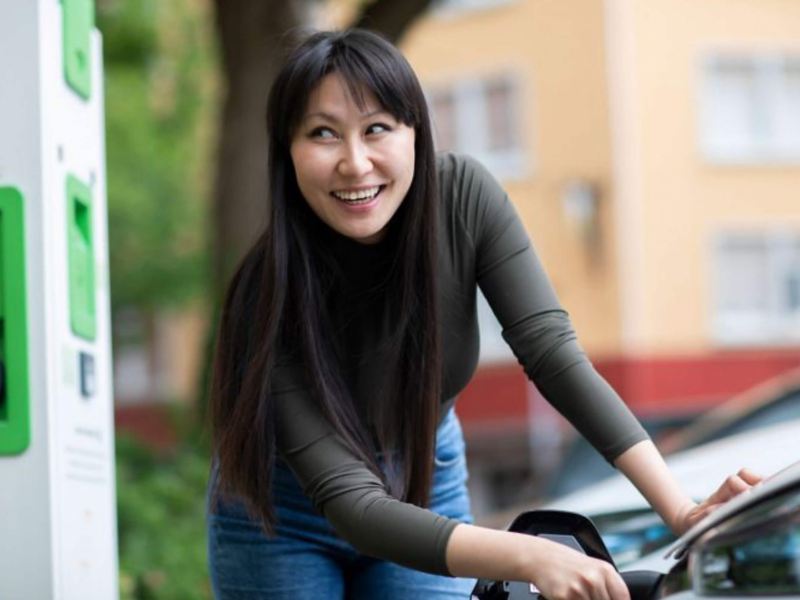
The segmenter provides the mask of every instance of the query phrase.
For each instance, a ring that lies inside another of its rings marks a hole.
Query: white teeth
[[[374,186],[376,187],[355,191],[334,191],[333,195],[339,199],[347,201],[370,200],[380,191],[380,186]]]

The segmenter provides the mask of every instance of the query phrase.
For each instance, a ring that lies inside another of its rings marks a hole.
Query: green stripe
[[[30,442],[30,412],[28,370],[25,252],[24,199],[16,188],[0,188],[0,318],[2,325],[0,332],[0,359],[3,363],[5,384],[5,394],[0,412],[0,454],[18,454],[26,450]]]

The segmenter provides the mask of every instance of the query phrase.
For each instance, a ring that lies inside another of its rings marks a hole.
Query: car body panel
[[[684,491],[693,498],[702,499],[714,492],[723,482],[728,475],[734,474],[744,466],[763,476],[769,476],[787,467],[800,457],[800,418],[789,422],[762,428],[733,436],[680,452],[666,458],[667,464]],[[647,502],[630,482],[620,473],[611,478],[549,502],[544,508],[560,509],[591,515],[647,507]]]

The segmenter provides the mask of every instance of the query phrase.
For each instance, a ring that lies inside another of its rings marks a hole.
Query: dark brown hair
[[[214,495],[232,493],[246,500],[252,512],[261,519],[267,532],[273,532],[275,514],[270,492],[276,452],[275,402],[271,394],[275,365],[280,353],[295,351],[304,365],[314,401],[350,450],[381,478],[396,497],[421,506],[427,505],[433,466],[434,441],[441,399],[441,353],[436,301],[436,273],[437,191],[434,150],[426,101],[416,75],[399,51],[382,37],[364,30],[354,29],[341,32],[316,32],[293,50],[271,88],[268,109],[270,223],[237,269],[225,297],[217,338],[211,388],[211,412],[215,459],[219,466],[219,482]],[[368,420],[360,418],[352,395],[344,381],[331,334],[328,301],[333,271],[312,230],[320,224],[300,195],[290,154],[290,142],[306,109],[309,93],[330,73],[341,75],[356,102],[363,104],[365,93],[371,93],[384,110],[415,130],[415,161],[413,179],[404,201],[392,219],[392,256],[385,297],[396,323],[390,340],[395,359],[387,367],[386,386]],[[375,453],[395,450],[399,462],[387,477],[379,468]]]

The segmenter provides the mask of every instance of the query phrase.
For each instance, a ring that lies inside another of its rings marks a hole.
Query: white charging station
[[[118,598],[118,577],[106,201],[103,96],[102,41],[94,23],[94,0],[0,0],[0,600],[106,600]]]

